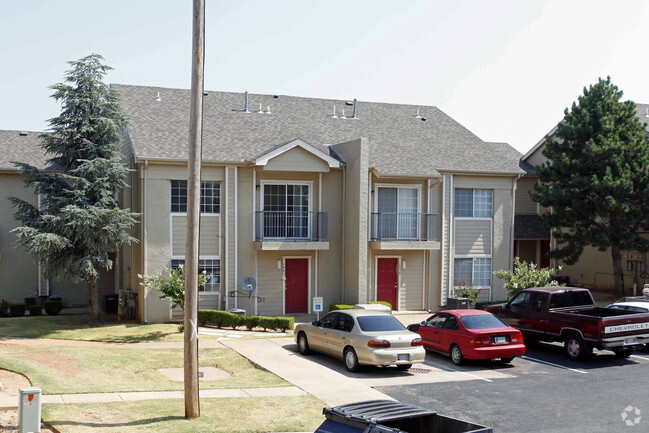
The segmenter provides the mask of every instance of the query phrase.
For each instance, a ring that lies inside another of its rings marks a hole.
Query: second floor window
[[[455,217],[482,218],[491,218],[493,214],[493,204],[493,191],[484,189],[455,189]]]
[[[220,213],[220,182],[206,181],[201,183],[201,214],[216,214]],[[187,181],[183,180],[171,180],[171,212],[187,213]]]
[[[309,228],[309,186],[304,184],[264,184],[263,193],[264,233],[264,237],[271,238],[308,238]]]
[[[377,186],[377,200],[378,222],[381,238],[408,239],[413,239],[417,237],[418,227],[418,189],[410,187],[391,187]]]

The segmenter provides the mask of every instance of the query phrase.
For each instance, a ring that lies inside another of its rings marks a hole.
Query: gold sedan
[[[303,355],[308,355],[312,350],[343,359],[347,370],[354,372],[359,370],[362,365],[387,366],[393,365],[402,370],[406,370],[416,363],[423,363],[425,359],[425,352],[420,335],[409,331],[394,317],[388,314],[374,311],[359,309],[333,311],[324,316],[321,320],[310,323],[297,325],[294,334],[299,352]]]

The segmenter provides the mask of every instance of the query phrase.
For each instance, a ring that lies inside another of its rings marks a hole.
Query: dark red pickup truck
[[[595,348],[601,350],[610,348],[618,357],[628,357],[635,349],[649,342],[649,313],[634,313],[629,311],[601,308],[596,306],[591,294],[587,289],[564,287],[545,287],[526,289],[520,292],[508,303],[487,306],[486,310],[499,317],[509,325],[522,331],[525,341],[529,339],[541,341],[563,341],[566,357],[575,360],[582,359]]]

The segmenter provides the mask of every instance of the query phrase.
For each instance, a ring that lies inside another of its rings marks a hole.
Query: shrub
[[[279,318],[275,318],[274,329],[279,329],[283,332],[284,332],[290,329],[294,329],[294,318],[292,317],[277,317]]]
[[[527,288],[551,286],[558,286],[562,285],[557,282],[554,273],[560,271],[561,267],[556,270],[549,268],[539,268],[533,263],[522,262],[519,257],[514,257],[514,271],[499,270],[493,273],[496,277],[505,281],[505,288],[510,298],[522,290]]]
[[[156,289],[162,293],[161,299],[167,299],[171,300],[172,308],[179,306],[184,310],[184,297],[185,293],[184,289],[185,273],[184,265],[178,268],[164,271],[162,275],[145,275],[137,274],[141,281],[141,285],[146,288]],[[210,278],[204,271],[198,275],[198,284],[200,288],[205,285]]]
[[[40,305],[30,305],[29,309],[30,315],[31,316],[41,316],[42,314],[43,307]]]
[[[62,301],[56,300],[47,300],[49,301],[45,301],[44,306],[46,314],[49,315],[53,316],[58,315],[62,308]]]
[[[26,304],[24,303],[14,303],[16,304],[11,304],[9,308],[10,314],[10,316],[15,317],[23,316],[25,314],[26,310]]]
[[[467,298],[470,303],[474,303],[480,294],[482,288],[474,289],[472,283],[463,280],[458,282],[454,290],[454,296],[462,298]]]
[[[329,307],[329,311],[340,310],[353,309],[354,307],[353,305],[347,304],[335,303],[331,303]]]
[[[242,318],[243,325],[250,330],[259,326],[260,317],[258,316],[248,316]]]
[[[230,327],[245,326],[249,329],[260,327],[270,331],[278,329],[284,331],[294,328],[294,317],[280,317],[250,316],[240,316],[227,311],[213,310],[198,310],[198,323],[203,326],[208,323],[213,324],[218,327]]]

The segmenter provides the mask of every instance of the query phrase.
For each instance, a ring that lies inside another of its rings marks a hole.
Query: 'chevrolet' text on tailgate
[[[636,330],[649,329],[649,322],[644,323],[636,323],[621,325],[614,326],[610,326],[605,328],[605,333],[609,333],[622,332]]]

